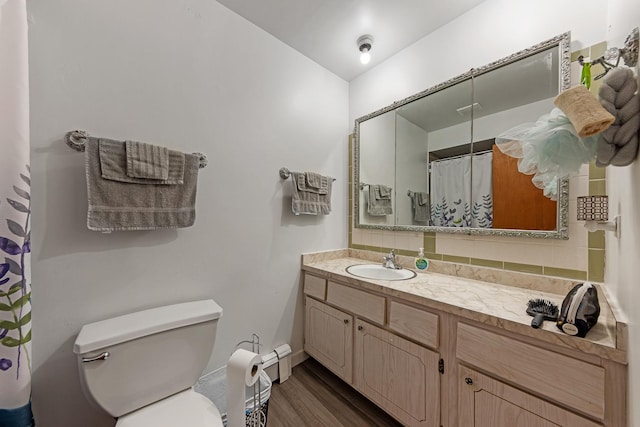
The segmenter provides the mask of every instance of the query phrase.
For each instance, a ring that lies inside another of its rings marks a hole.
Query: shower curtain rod
[[[429,164],[436,162],[438,162],[448,160],[465,157],[466,156],[476,155],[485,154],[493,151],[490,149],[488,150],[480,151],[471,153],[458,155],[439,159],[437,159],[429,161]]]

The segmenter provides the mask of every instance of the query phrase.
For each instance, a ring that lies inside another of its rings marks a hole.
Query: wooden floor
[[[337,427],[374,427],[378,426],[395,427],[402,425],[391,417],[317,362],[311,358],[292,369],[292,376],[282,384],[274,383],[271,390],[271,396],[269,400],[268,427],[314,427],[318,426]]]

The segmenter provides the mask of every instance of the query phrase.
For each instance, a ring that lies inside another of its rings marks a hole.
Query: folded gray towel
[[[428,222],[430,218],[429,198],[429,194],[425,192],[413,192],[411,197],[414,213],[414,221],[419,222]]]
[[[129,177],[150,179],[167,180],[169,173],[169,160],[168,149],[165,147],[134,141],[126,141],[127,174]]]
[[[144,184],[176,185],[184,183],[185,163],[185,154],[174,150],[168,150],[168,178],[164,180],[160,179],[150,179],[133,177],[128,175],[126,145],[124,142],[105,139],[100,139],[95,141],[98,146],[101,176],[105,179],[129,183]]]
[[[330,178],[316,173],[310,172],[306,172],[304,173],[297,173],[302,175],[297,181],[297,190],[305,192],[311,192],[324,195],[328,194],[328,183]]]
[[[386,199],[390,200],[391,198],[391,191],[392,191],[391,187],[389,187],[382,185],[376,185],[378,186],[373,186],[375,187],[376,199],[380,200],[381,199]]]
[[[320,194],[326,194],[328,179],[327,177],[313,172],[305,172],[305,176],[306,186],[314,189],[318,189]]]
[[[321,176],[321,184],[319,188],[310,186],[306,179],[306,173],[292,172],[291,177],[293,185],[292,206],[293,213],[297,215],[302,214],[308,214],[312,215],[323,214],[328,215],[331,211],[331,190],[333,178]]]
[[[383,216],[392,214],[391,188],[381,185],[369,185],[368,199],[367,204],[367,213],[372,216]]]
[[[195,206],[199,157],[189,154],[183,154],[183,185],[167,185],[164,181],[154,183],[153,180],[140,179],[143,183],[136,183],[138,178],[129,178],[124,171],[126,163],[124,152],[124,142],[93,138],[88,138],[85,151],[85,163],[88,199],[87,225],[90,230],[107,232],[125,230],[147,230],[188,227],[195,223]],[[107,172],[120,171],[123,176],[116,174],[116,179],[102,177],[101,169],[106,165],[111,168]],[[109,150],[119,145],[123,150]]]

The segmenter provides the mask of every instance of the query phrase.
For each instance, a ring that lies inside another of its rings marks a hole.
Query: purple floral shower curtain
[[[0,0],[0,427],[28,427],[33,425],[30,402],[31,390],[31,298],[30,265],[30,184],[29,151],[28,57],[26,0]]]

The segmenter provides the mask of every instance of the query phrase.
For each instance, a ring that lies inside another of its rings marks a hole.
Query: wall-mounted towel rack
[[[65,141],[68,146],[73,149],[80,152],[85,152],[85,145],[87,140],[90,136],[87,132],[79,130],[74,130],[69,132],[65,136]],[[199,157],[199,168],[203,168],[207,166],[208,162],[207,156],[202,153],[195,152],[196,153],[191,153]]]
[[[369,184],[362,182],[360,182],[359,187],[361,191],[362,189],[363,191],[364,187],[368,187],[369,185]]]
[[[284,167],[283,167],[279,169],[279,174],[282,179],[285,180],[289,178],[291,174],[291,172],[288,168]],[[332,181],[336,181],[336,179],[332,177]]]

